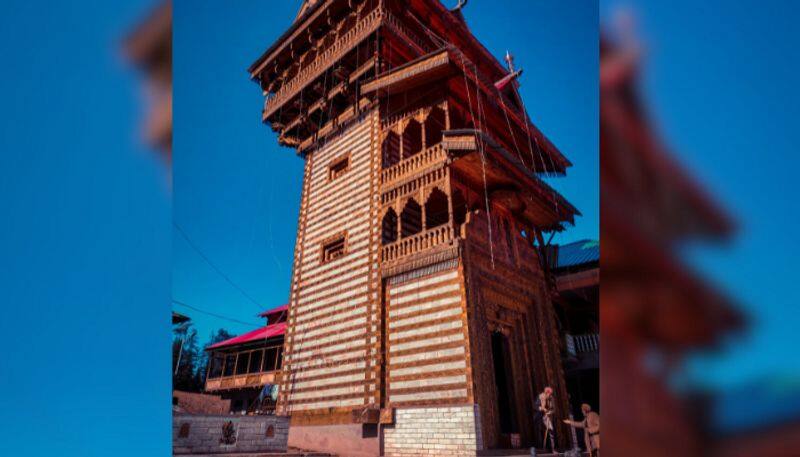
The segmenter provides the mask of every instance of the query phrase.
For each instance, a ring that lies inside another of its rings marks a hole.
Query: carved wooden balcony
[[[389,185],[407,178],[419,172],[435,165],[443,164],[446,160],[447,156],[445,151],[441,143],[440,142],[420,153],[402,160],[396,164],[387,168],[381,172],[381,185]]]
[[[273,97],[268,97],[265,101],[263,119],[266,120],[285,103],[296,95],[310,82],[322,75],[327,69],[368,36],[379,28],[385,13],[382,8],[376,8],[359,21],[355,26],[337,40],[328,48],[319,54],[309,65],[305,67],[293,78],[281,87]]]
[[[395,200],[404,198],[415,194],[422,188],[439,184],[443,186],[447,176],[447,168],[443,167],[432,167],[422,173],[410,174],[407,178],[396,180],[388,185],[385,185],[381,191],[381,204],[388,204]]]
[[[230,389],[252,387],[258,387],[270,383],[275,383],[278,371],[251,374],[245,374],[237,375],[221,378],[207,380],[206,385],[206,391],[210,392]]]
[[[210,392],[222,390],[261,386],[268,383],[274,383],[281,368],[281,348],[277,346],[271,346],[267,348],[228,353],[220,352],[211,355],[206,381],[205,390]]]
[[[392,262],[404,258],[413,256],[435,247],[452,243],[455,238],[453,228],[448,224],[439,226],[402,239],[382,247],[381,258],[383,262]]]

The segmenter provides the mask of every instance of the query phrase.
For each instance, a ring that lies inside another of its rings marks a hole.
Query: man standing
[[[600,419],[599,415],[591,410],[591,406],[585,403],[581,405],[581,410],[584,416],[584,420],[580,422],[568,420],[562,421],[567,424],[575,427],[584,429],[584,438],[587,452],[590,452],[591,457],[599,457],[600,439],[599,431],[600,427]]]
[[[543,444],[546,450],[548,439],[548,436],[551,447],[551,452],[556,453],[555,444],[555,431],[553,421],[553,417],[555,410],[555,405],[553,393],[553,389],[549,386],[547,386],[542,393],[539,394],[537,402],[539,414],[541,415],[545,430],[544,435],[544,440]]]

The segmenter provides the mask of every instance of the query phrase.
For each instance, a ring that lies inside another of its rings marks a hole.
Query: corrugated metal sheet
[[[207,348],[207,350],[215,349],[247,343],[260,340],[265,340],[284,335],[287,325],[285,321],[277,324],[270,325],[236,337],[215,344]]]
[[[586,239],[559,246],[558,251],[557,267],[558,269],[578,266],[598,262],[600,254],[600,246],[599,241]]]

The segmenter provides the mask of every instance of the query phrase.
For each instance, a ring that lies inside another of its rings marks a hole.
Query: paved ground
[[[272,453],[218,454],[192,455],[186,457],[337,457],[333,454],[313,452],[291,449],[285,453]],[[479,451],[478,456],[485,457],[530,457],[530,451],[527,449],[518,449],[514,450],[493,450]],[[541,453],[537,452],[537,457],[562,457],[564,454]],[[587,457],[588,453],[583,453],[582,456]]]
[[[246,453],[224,454],[206,454],[198,455],[194,454],[190,455],[186,455],[186,457],[337,457],[333,454],[312,452],[294,449],[290,449],[285,453]]]
[[[513,450],[486,450],[478,452],[478,456],[483,457],[530,457],[530,449],[515,449]],[[563,453],[556,454],[548,453],[544,453],[544,451],[537,451],[536,456],[539,457],[560,457],[564,455]],[[588,453],[583,453],[582,456],[588,456]]]

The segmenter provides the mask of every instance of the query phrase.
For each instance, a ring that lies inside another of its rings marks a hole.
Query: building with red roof
[[[206,392],[213,393],[231,401],[230,411],[235,413],[244,412],[271,412],[275,407],[270,395],[261,395],[262,391],[268,391],[275,382],[282,364],[284,336],[286,329],[287,306],[283,305],[259,314],[267,320],[266,326],[212,345],[206,348],[209,353],[209,364],[205,387]]]

